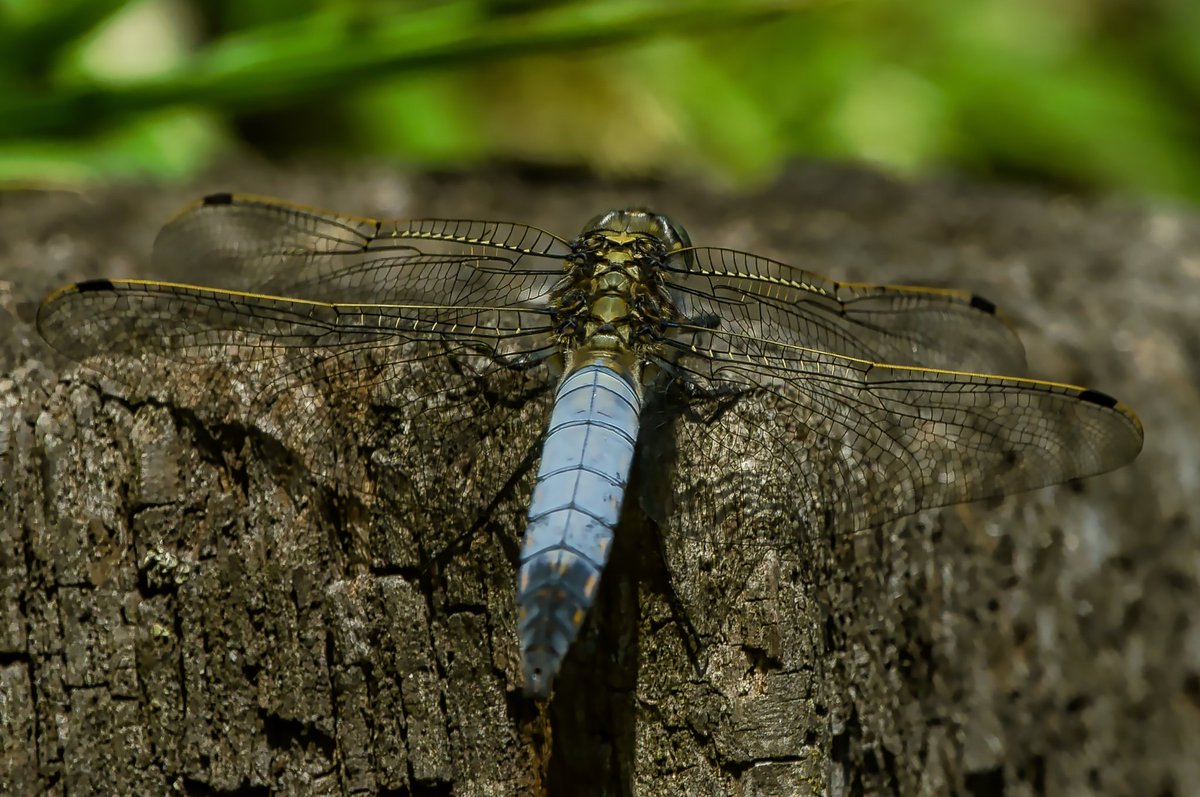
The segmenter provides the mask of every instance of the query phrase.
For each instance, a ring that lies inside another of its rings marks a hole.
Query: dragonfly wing
[[[406,528],[416,528],[411,508],[437,505],[430,495],[452,489],[462,518],[431,518],[419,539],[434,540],[447,529],[470,527],[528,462],[516,452],[534,451],[548,416],[554,376],[544,362],[557,352],[549,320],[551,292],[562,279],[570,244],[544,231],[518,224],[462,220],[378,221],[241,194],[215,194],[194,204],[166,225],[154,242],[155,267],[191,281],[227,281],[239,291],[154,281],[93,281],[56,292],[41,307],[38,327],[53,346],[127,383],[150,379],[174,401],[193,403],[208,414],[243,421],[285,445],[317,479],[374,504],[388,488],[416,492],[394,506],[406,508]],[[448,470],[466,475],[460,483],[436,478]],[[152,365],[150,372],[133,367],[129,355]]]
[[[714,503],[703,512],[716,517],[720,498],[731,494],[730,474],[770,481],[781,473],[786,487],[774,497],[778,505],[753,507],[762,491],[751,490],[742,497],[748,525],[755,511],[791,519],[792,529],[819,526],[842,532],[871,528],[924,509],[1002,496],[1101,473],[1132,461],[1142,446],[1142,429],[1133,411],[1105,394],[1073,386],[1039,381],[873,363],[810,349],[760,343],[753,357],[736,352],[746,344],[690,353],[676,365],[686,370],[693,390],[693,414],[678,424],[679,452],[702,475],[685,501]],[[757,531],[784,544],[789,534],[776,527]],[[702,466],[695,451],[724,464],[720,468]]]
[[[545,303],[549,290],[563,277],[563,259],[571,252],[567,241],[533,227],[505,222],[451,220],[383,221],[294,205],[281,200],[238,194],[215,194],[193,204],[165,226],[155,241],[153,261],[163,271],[192,275],[216,269],[236,279],[236,287],[322,302],[347,302],[494,305]]]
[[[690,377],[684,411],[667,413],[659,434],[675,446],[642,471],[669,474],[671,493],[650,497],[652,515],[663,529],[663,551],[668,568],[681,583],[723,583],[723,590],[689,590],[688,607],[698,633],[720,637],[765,588],[773,595],[792,595],[797,584],[820,583],[833,546],[861,532],[928,508],[1004,495],[1110,470],[1132,460],[1142,446],[1142,426],[1128,408],[1102,394],[1070,386],[1027,380],[875,364],[816,351],[776,346],[751,358],[723,352],[687,352],[675,365]]]
[[[865,360],[915,366],[1019,375],[1025,372],[1025,353],[1018,337],[989,300],[966,292],[929,288],[843,283],[779,262],[738,251],[715,248],[694,248],[672,257],[666,270],[679,310],[695,327],[716,320],[718,330],[728,334],[727,342],[736,348],[739,341],[773,340],[787,345],[808,347]]]
[[[236,402],[229,412],[281,441],[317,477],[367,499],[375,499],[370,460],[379,451],[424,451],[459,464],[478,479],[492,479],[498,491],[516,466],[509,447],[506,461],[489,474],[479,469],[480,446],[502,445],[499,428],[520,417],[531,430],[527,444],[534,447],[544,425],[554,378],[540,362],[556,351],[544,311],[512,307],[463,307],[329,303],[142,280],[98,280],[67,287],[49,296],[39,310],[38,328],[57,349],[128,382],[127,356],[153,361],[153,379],[166,369],[196,403]],[[406,471],[403,478],[416,490],[437,488],[429,476],[446,470],[417,468],[417,460],[397,455],[391,460]]]

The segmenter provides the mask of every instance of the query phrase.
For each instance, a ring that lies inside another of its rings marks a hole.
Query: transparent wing
[[[342,302],[491,306],[543,304],[552,286],[564,275],[563,258],[571,251],[568,242],[533,227],[503,222],[451,220],[383,221],[299,206],[275,199],[238,194],[213,194],[190,206],[164,227],[154,243],[153,264],[167,273],[188,274],[188,281],[198,281],[196,275],[217,270],[226,281],[232,275],[235,287],[327,303]]]
[[[331,303],[146,280],[97,280],[66,287],[48,297],[39,310],[38,327],[45,339],[65,354],[91,363],[121,379],[128,379],[121,355],[160,361],[179,376],[193,400],[218,404],[233,401],[233,411],[286,444],[313,473],[369,499],[373,493],[366,460],[399,438],[410,458],[397,457],[411,485],[436,488],[426,477],[455,462],[470,472],[480,445],[488,446],[505,420],[492,414],[502,401],[510,404],[501,415],[522,418],[532,431],[522,443],[520,428],[510,445],[535,445],[544,425],[553,378],[540,363],[555,351],[545,311],[516,304],[509,307]],[[419,469],[413,450],[441,458],[443,468]],[[494,471],[497,486],[510,476],[502,465]],[[509,447],[508,471],[516,467]]]
[[[232,421],[245,422],[284,444],[313,475],[371,504],[397,490],[410,491],[410,498],[392,503],[410,513],[394,520],[424,543],[470,527],[492,513],[497,496],[510,489],[544,428],[555,377],[541,363],[556,351],[550,336],[548,296],[562,275],[569,244],[552,235],[523,225],[476,221],[381,221],[297,206],[275,199],[218,193],[193,204],[162,229],[154,245],[155,266],[188,282],[221,281],[243,290],[212,289],[178,282],[98,280],[68,287],[48,297],[39,311],[39,331],[56,348],[122,381],[173,390],[173,401],[191,402]],[[411,513],[432,505],[453,506],[462,517],[419,518]],[[437,476],[449,469],[464,476],[458,484]],[[129,355],[151,368],[136,368]]]
[[[701,247],[683,251],[671,258],[666,269],[675,300],[683,315],[697,324],[717,318],[717,331],[728,333],[727,345],[738,351],[740,341],[771,340],[787,345],[809,347],[860,359],[904,365],[1018,375],[1025,373],[1025,358],[1022,343],[991,302],[970,293],[929,288],[843,283],[775,261],[734,250]]]
[[[554,352],[548,310],[533,303],[504,306],[333,303],[152,280],[101,280],[70,285],[48,296],[39,309],[38,328],[47,341],[70,357],[81,359],[95,355],[160,353],[185,362],[238,365],[267,361],[281,364],[296,358],[308,367],[342,353],[382,349],[420,342],[441,344],[448,353],[473,353],[514,366],[537,362]],[[286,380],[296,371],[287,371],[280,378]]]
[[[730,495],[730,483],[750,473],[747,496],[766,517],[791,518],[790,528],[822,526],[842,532],[870,528],[924,509],[1006,495],[1100,473],[1130,462],[1140,450],[1143,436],[1140,422],[1128,407],[1102,393],[1068,385],[1015,378],[883,364],[771,341],[731,340],[729,335],[713,335],[709,348],[695,351],[681,343],[678,368],[685,369],[692,386],[694,413],[678,426],[679,450],[692,472],[689,500],[708,516],[719,515],[721,497]],[[773,496],[761,484],[783,478]],[[706,459],[726,463],[720,468],[704,465]]]
[[[678,583],[721,583],[722,590],[687,590],[682,602],[700,639],[757,640],[769,651],[779,644],[769,612],[761,628],[748,628],[735,621],[764,594],[786,601],[798,585],[824,582],[833,552],[855,543],[854,536],[925,509],[1011,494],[1110,470],[1133,460],[1142,445],[1142,427],[1129,408],[1101,393],[1072,386],[1023,379],[882,364],[779,343],[710,334],[708,348],[694,350],[679,342],[675,383],[686,402],[683,412],[668,412],[657,430],[662,448],[643,452],[642,473],[665,474],[671,490],[639,496],[661,527],[664,562]]]

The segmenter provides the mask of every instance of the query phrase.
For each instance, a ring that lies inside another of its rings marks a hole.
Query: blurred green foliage
[[[184,178],[230,152],[248,148],[278,159],[302,150],[381,159],[416,167],[467,168],[489,159],[586,168],[617,175],[700,173],[740,184],[768,178],[789,158],[808,156],[871,160],[898,171],[972,170],[1072,186],[1200,197],[1200,4],[1191,0],[973,0],[809,0],[638,0],[520,1],[516,0],[0,0],[0,182],[73,183],[137,177]]]

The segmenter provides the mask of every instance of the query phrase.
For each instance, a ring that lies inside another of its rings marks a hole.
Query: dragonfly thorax
[[[559,339],[570,349],[587,348],[596,350],[640,353],[655,346],[661,337],[665,321],[677,317],[678,313],[663,283],[662,269],[667,257],[687,240],[667,217],[640,210],[611,211],[594,219],[572,246],[572,255],[567,261],[568,274],[553,297]]]

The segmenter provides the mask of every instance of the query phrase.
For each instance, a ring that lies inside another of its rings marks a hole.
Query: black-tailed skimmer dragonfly
[[[665,490],[716,524],[733,485],[742,485],[736,533],[773,534],[780,545],[813,523],[852,532],[928,508],[1010,494],[1100,473],[1132,461],[1142,446],[1143,430],[1131,409],[1106,394],[1076,386],[1000,375],[1024,371],[1022,344],[986,299],[959,291],[843,283],[745,252],[693,245],[679,224],[648,210],[616,210],[596,216],[571,240],[522,224],[458,220],[376,221],[245,195],[216,193],[195,204],[163,228],[155,244],[154,260],[197,284],[132,279],[92,280],[65,287],[46,297],[38,316],[39,331],[51,345],[75,359],[147,356],[234,372],[251,415],[298,444],[301,459],[313,473],[370,495],[373,482],[337,439],[349,425],[340,407],[384,406],[398,421],[399,434],[437,441],[436,428],[517,412],[545,432],[520,560],[516,602],[526,691],[544,697],[597,592],[636,453],[648,444],[645,418],[665,407],[676,407],[670,446],[686,471],[686,485]],[[218,266],[242,277],[237,289],[203,286],[200,275]],[[445,456],[470,470],[471,451],[447,450]],[[520,385],[521,400],[505,402],[500,387]],[[759,515],[772,519],[766,530],[752,528]],[[476,463],[470,479],[491,479]]]

